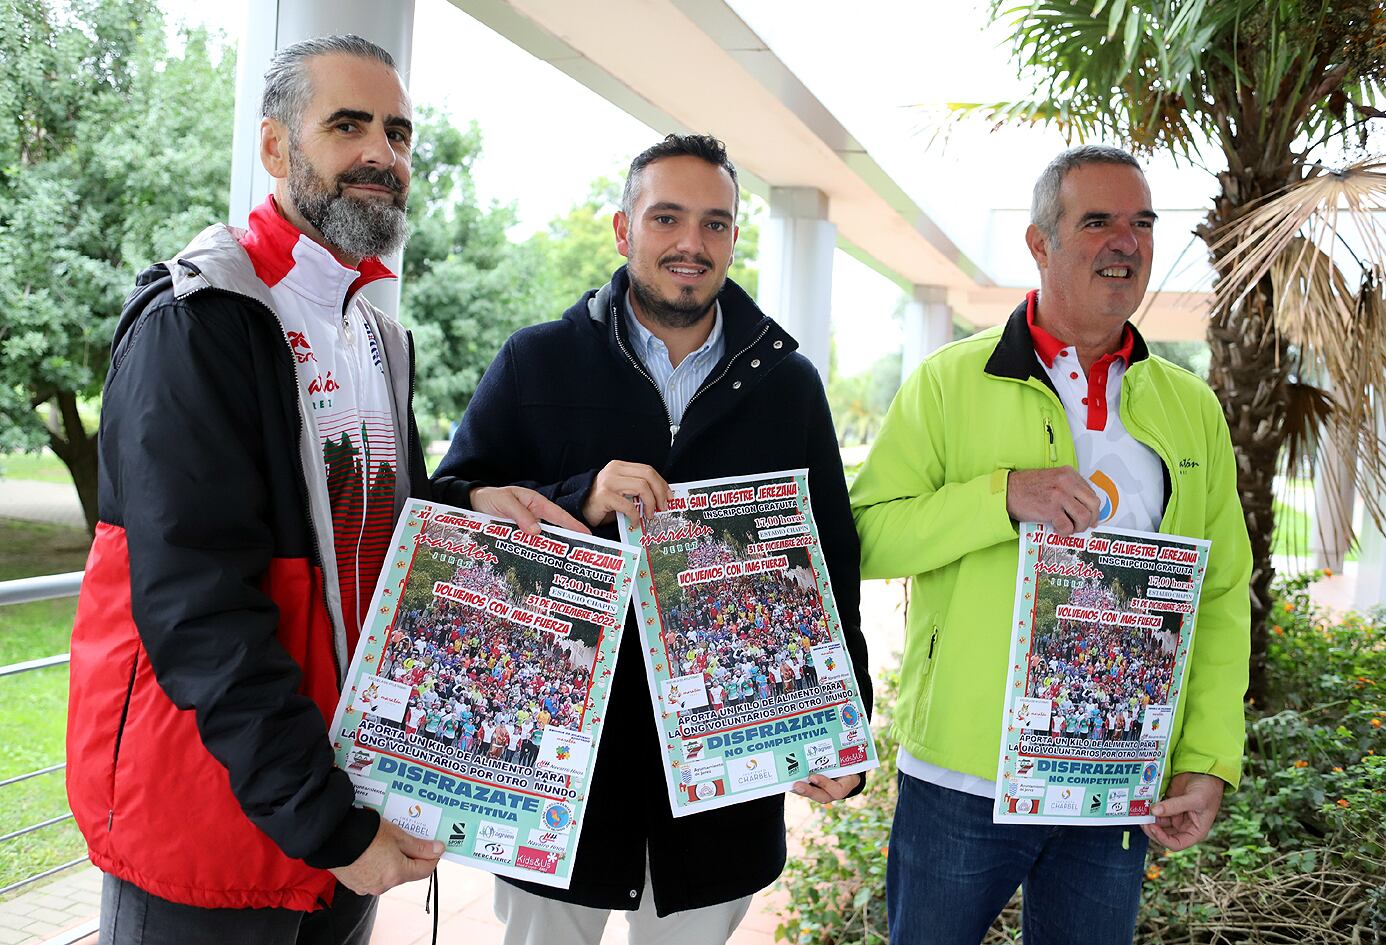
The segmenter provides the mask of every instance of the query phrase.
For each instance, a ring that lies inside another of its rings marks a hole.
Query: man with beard
[[[671,135],[633,160],[614,225],[616,247],[629,260],[604,287],[586,292],[561,320],[524,329],[510,338],[482,380],[434,481],[445,501],[464,502],[476,482],[529,484],[606,537],[615,537],[615,516],[667,508],[669,483],[808,467],[813,506],[845,633],[868,704],[871,690],[859,620],[858,546],[828,404],[818,374],[791,338],[727,277],[737,233],[737,175],[720,141],[701,135]],[[778,877],[786,858],[782,795],[675,819],[671,815],[637,628],[626,624],[570,887],[566,890],[498,879],[495,910],[507,926],[505,943],[599,943],[611,908],[631,910],[631,943],[724,943],[747,911],[752,894]],[[846,797],[862,783],[858,774],[833,780],[818,773],[795,790],[822,803]]]
[[[444,848],[408,835],[373,812],[356,807],[353,784],[334,764],[328,727],[402,503],[429,491],[410,402],[414,352],[407,332],[361,297],[362,286],[391,275],[378,260],[404,241],[412,139],[409,100],[387,52],[355,36],[309,40],[277,52],[266,76],[260,154],[276,185],[244,231],[211,226],[177,256],[142,273],[119,321],[103,398],[98,524],[73,628],[67,753],[69,798],[94,863],[105,872],[101,916],[102,943],[366,942],[380,891],[430,874]],[[469,496],[477,509],[517,518],[534,531],[538,514],[575,526],[579,523],[531,491],[476,489]]]

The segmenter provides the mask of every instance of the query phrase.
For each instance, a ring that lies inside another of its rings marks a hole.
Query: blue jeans
[[[977,945],[1018,887],[1023,886],[1022,932],[1025,945],[1130,945],[1134,937],[1147,842],[1138,826],[1081,827],[992,823],[993,800],[943,788],[900,773],[899,796],[889,845],[887,890],[890,945]]]

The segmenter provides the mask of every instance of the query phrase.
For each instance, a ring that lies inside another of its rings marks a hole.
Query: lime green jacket
[[[1022,303],[1008,323],[946,346],[929,356],[898,392],[850,495],[861,542],[863,579],[911,577],[911,595],[894,733],[909,753],[932,764],[991,779],[996,777],[1018,558],[1018,532],[1006,509],[1007,471],[1077,464],[1064,409],[1038,362]],[[1243,698],[1248,679],[1250,546],[1236,489],[1234,456],[1221,406],[1202,379],[1149,353],[1138,333],[1122,384],[1119,411],[1126,430],[1157,453],[1166,469],[1168,503],[1159,530],[1212,541],[1183,694],[1178,701],[1166,773],[1208,772],[1237,787],[1244,743]]]

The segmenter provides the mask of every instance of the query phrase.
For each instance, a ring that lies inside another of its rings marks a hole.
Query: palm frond
[[[1353,457],[1367,510],[1378,525],[1386,523],[1386,440],[1382,436],[1386,387],[1386,180],[1386,163],[1374,158],[1338,171],[1323,171],[1264,200],[1213,236],[1212,251],[1222,254],[1228,272],[1215,288],[1213,308],[1236,307],[1256,283],[1269,277],[1275,302],[1275,329],[1299,350],[1301,390],[1293,390],[1286,471],[1292,475],[1317,468],[1317,475],[1337,476],[1338,464],[1313,466],[1312,455],[1327,448],[1346,460]]]

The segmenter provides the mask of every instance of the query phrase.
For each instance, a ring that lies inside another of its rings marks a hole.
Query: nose
[[[1126,255],[1131,255],[1135,254],[1139,246],[1135,230],[1129,223],[1120,222],[1113,225],[1109,230],[1108,249]]]
[[[675,246],[677,251],[689,255],[701,255],[703,251],[703,232],[701,222],[695,219],[687,221],[679,230]]]
[[[361,162],[377,167],[390,168],[398,157],[384,128],[373,126],[362,142]]]

